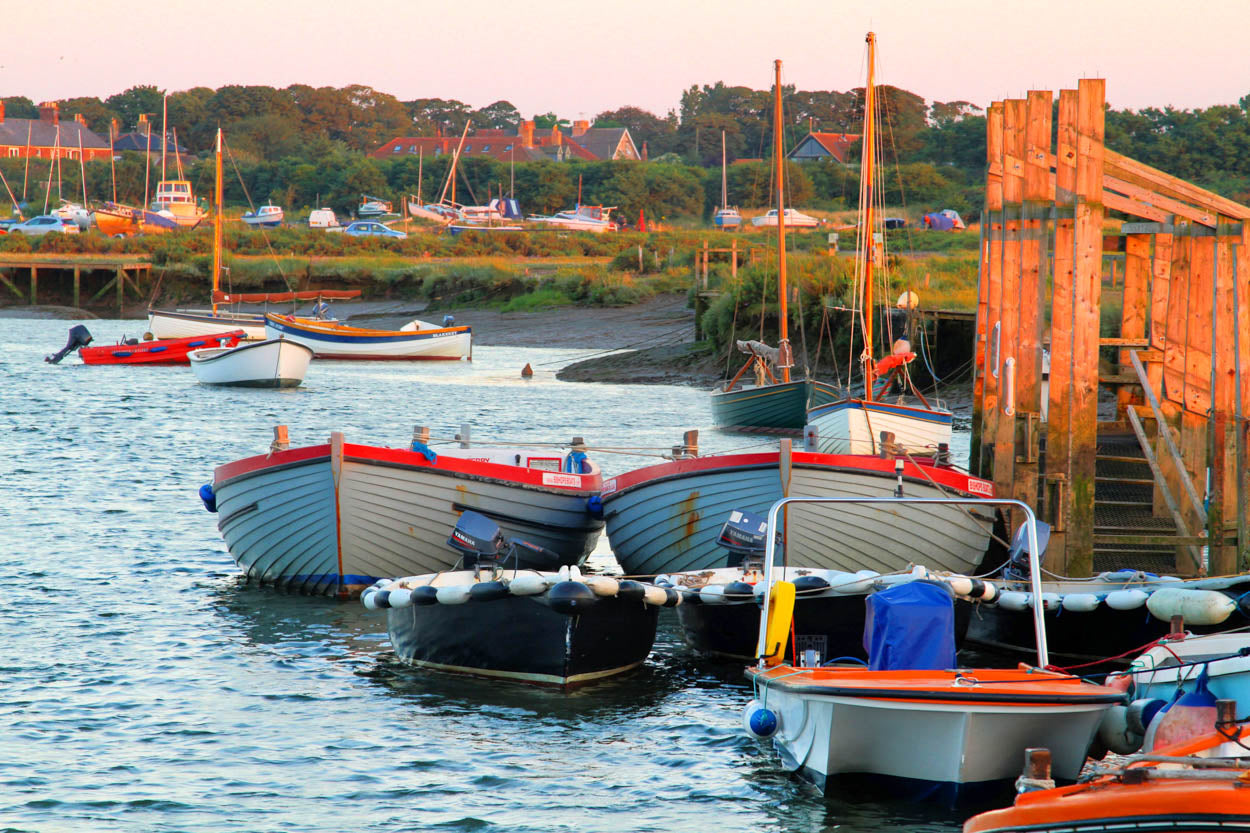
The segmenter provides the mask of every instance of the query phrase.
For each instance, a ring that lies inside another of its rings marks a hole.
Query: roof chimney
[[[552,129],[551,140],[553,145],[558,147],[562,145],[562,135],[558,125],[553,125]]]
[[[4,103],[2,99],[0,99],[0,123],[3,123],[4,119]]]
[[[589,128],[589,120],[577,120],[573,122],[572,129],[572,136],[575,138],[579,137],[585,134]]]
[[[39,120],[49,122],[55,124],[59,124],[59,108],[57,102],[44,102],[39,105]]]
[[[526,148],[530,148],[534,146],[534,141],[533,141],[535,125],[534,121],[530,120],[525,120],[520,123],[518,130],[518,135],[521,145]]]
[[[143,132],[143,130],[146,126],[148,122],[148,117],[146,113],[140,113],[138,119],[137,126],[138,132]]]
[[[641,155],[642,161],[648,161],[648,148],[647,143],[648,142],[644,141]]]
[[[74,121],[85,128],[87,124],[84,117],[81,113],[74,113]]]

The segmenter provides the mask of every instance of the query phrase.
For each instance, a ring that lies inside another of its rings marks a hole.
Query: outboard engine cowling
[[[449,546],[462,554],[463,569],[475,569],[481,561],[495,562],[505,546],[505,541],[499,526],[483,515],[467,509],[461,515],[448,541]]]
[[[764,516],[735,509],[723,526],[717,541],[718,545],[729,551],[725,566],[730,568],[739,567],[752,563],[762,567],[766,551],[767,520]]]
[[[81,324],[70,327],[67,345],[58,352],[45,357],[46,362],[56,364],[72,351],[88,346],[93,339],[86,326]]]

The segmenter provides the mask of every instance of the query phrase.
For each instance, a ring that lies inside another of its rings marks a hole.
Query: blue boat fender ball
[[[205,483],[198,490],[199,496],[206,510],[215,513],[217,510],[216,499],[214,491],[211,483]]]
[[[675,607],[681,603],[682,599],[681,595],[674,589],[670,587],[665,587],[664,590],[666,595],[666,599],[664,603],[664,607]]]
[[[567,615],[574,615],[586,612],[596,601],[596,597],[593,591],[584,583],[577,581],[562,581],[554,585],[549,589],[547,594],[550,607],[557,612]]]
[[[830,587],[829,582],[820,576],[810,575],[797,577],[793,582],[796,590],[796,594],[811,595],[822,593]]]
[[[411,590],[410,596],[411,602],[414,606],[422,606],[437,604],[437,588],[427,585],[422,585]]]
[[[604,515],[603,505],[601,496],[597,495],[593,495],[586,499],[586,510],[590,516],[596,519],[602,519]]]
[[[743,726],[747,733],[753,737],[765,740],[770,738],[780,729],[780,716],[774,711],[766,707],[758,700],[752,699],[744,709],[743,720]]]
[[[642,583],[631,580],[623,580],[619,582],[617,597],[625,601],[638,602],[643,601],[645,594],[645,587]]]
[[[374,606],[379,609],[386,609],[391,606],[389,600],[391,593],[387,590],[380,590],[372,594],[373,602]]]
[[[755,588],[746,582],[738,581],[727,583],[724,590],[724,594],[727,599],[740,601],[753,599]]]

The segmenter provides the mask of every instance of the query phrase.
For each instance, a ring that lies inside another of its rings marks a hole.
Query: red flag
[[[640,208],[638,227],[639,231],[646,232],[645,211]]]

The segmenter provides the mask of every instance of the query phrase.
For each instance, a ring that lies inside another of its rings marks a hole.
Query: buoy
[[[698,596],[701,603],[713,605],[725,603],[724,593],[725,585],[713,584],[705,586],[699,590]]]
[[[1117,754],[1126,755],[1137,752],[1141,747],[1143,740],[1143,734],[1134,731],[1128,719],[1128,707],[1117,705],[1110,708],[1105,712],[1099,724],[1098,731],[1098,738],[1109,750]]]
[[[663,588],[652,585],[644,585],[644,601],[648,604],[655,606],[664,606],[667,600],[667,588]]]
[[[1066,594],[1062,596],[1062,607],[1065,611],[1082,612],[1091,612],[1098,608],[1100,604],[1100,600],[1098,596],[1093,594],[1079,594]],[[1109,743],[1108,748],[1114,748]]]
[[[469,585],[457,585],[453,586],[440,587],[436,589],[437,597],[437,601],[441,604],[462,604],[468,601],[471,588]]]
[[[655,577],[653,584],[663,587],[672,585],[670,577],[666,574],[662,574]]]
[[[1167,705],[1167,701],[1157,698],[1133,700],[1127,707],[1126,718],[1128,727],[1134,732],[1144,736],[1155,715]]]
[[[201,500],[206,510],[212,513],[217,511],[216,499],[214,491],[211,483],[205,483],[199,488],[198,493]]]
[[[513,595],[526,596],[539,594],[545,592],[548,586],[548,580],[541,575],[530,573],[522,573],[513,577],[508,584],[509,590]]]
[[[584,583],[598,596],[603,597],[612,597],[616,596],[619,590],[619,583],[617,579],[607,576],[593,576],[585,579]]]
[[[390,607],[389,598],[390,594],[390,590],[379,590],[372,594],[372,600],[373,604],[376,609],[386,609]]]
[[[521,378],[533,378],[533,371],[531,366],[528,362],[524,367],[521,372]]]
[[[551,587],[547,594],[548,601],[552,610],[565,615],[574,615],[583,613],[593,606],[597,600],[595,595],[591,589],[580,581],[566,580],[557,583]]]
[[[639,602],[643,601],[646,587],[643,583],[631,580],[621,580],[619,584],[617,596],[623,600],[628,601],[635,601]]]
[[[481,582],[471,586],[469,590],[469,599],[473,601],[492,601],[504,598],[510,595],[509,590],[507,585],[500,581],[489,581],[485,582]]]
[[[602,519],[604,514],[602,499],[601,495],[593,495],[587,498],[586,507],[587,513],[592,517],[596,519]]]
[[[1146,603],[1147,608],[1154,617],[1165,622],[1170,622],[1173,616],[1181,615],[1187,624],[1207,626],[1223,623],[1236,610],[1237,606],[1233,599],[1218,591],[1170,587],[1159,589],[1152,593]]]
[[[361,597],[362,603],[367,610],[376,610],[377,606],[374,598],[376,594],[376,591],[371,590],[363,593]]]
[[[793,583],[796,589],[796,595],[807,596],[819,594],[829,589],[830,585],[828,581],[819,576],[811,575],[807,575],[796,578]]]
[[[438,600],[437,588],[427,585],[423,585],[411,590],[409,594],[411,603],[416,606],[423,606],[436,604]]]
[[[670,587],[663,588],[667,598],[664,603],[664,607],[674,607],[678,606],[682,603],[683,597],[678,591]]]
[[[755,587],[745,582],[739,581],[733,581],[724,586],[723,593],[726,601],[744,601],[753,599],[755,592]]]
[[[1060,609],[1062,602],[1062,598],[1060,594],[1052,592],[1042,592],[1042,600],[1045,611],[1054,611]],[[1027,594],[1028,598],[1027,603],[1028,607],[1033,607],[1033,598],[1032,594]]]
[[[389,591],[388,601],[391,608],[406,608],[412,604],[412,598],[411,591],[400,587]],[[388,591],[379,591],[383,593]]]
[[[770,738],[780,729],[780,716],[774,711],[766,707],[758,700],[752,699],[744,709],[743,718],[743,726],[746,732],[755,738],[765,740]]]
[[[1116,610],[1129,610],[1139,608],[1145,604],[1150,595],[1139,589],[1134,588],[1115,591],[1108,594],[1105,599],[1107,606]]]
[[[956,596],[970,597],[972,593],[974,579],[959,575],[947,577],[946,581]]]
[[[776,665],[783,660],[792,622],[795,599],[795,589],[793,583],[784,581],[773,583],[769,599],[766,631],[764,664],[771,666]]]
[[[994,602],[997,598],[999,594],[999,589],[993,582],[987,581],[982,581],[984,589],[982,596],[980,597],[983,602]]]
[[[1015,611],[1022,611],[1031,606],[1031,594],[1018,591],[1005,591],[998,596],[998,605],[1006,610]]]
[[[860,594],[868,592],[872,586],[881,576],[878,572],[871,570],[859,570],[854,575],[856,580],[840,583],[834,586],[835,592],[846,594]]]

